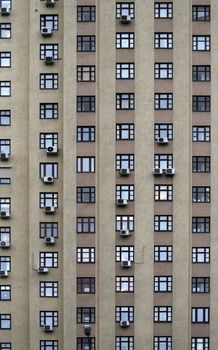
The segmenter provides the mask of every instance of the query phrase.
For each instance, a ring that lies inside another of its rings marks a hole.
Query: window
[[[54,74],[40,74],[40,89],[58,89],[58,74],[56,73]]]
[[[40,340],[40,350],[58,350],[58,341],[56,340]]]
[[[0,171],[0,184],[10,184],[11,182],[11,168],[2,168],[1,166]]]
[[[156,2],[154,6],[155,18],[172,18],[173,16],[173,3],[171,2]]]
[[[154,185],[154,200],[157,201],[172,201],[173,199],[173,185]],[[158,224],[158,221],[157,222]],[[158,225],[159,227],[159,224]]]
[[[0,110],[0,125],[2,126],[6,126],[11,124],[11,111],[9,110]]]
[[[116,18],[118,19],[122,16],[130,16],[133,20],[134,16],[134,4],[133,2],[123,3],[117,2],[116,5]]]
[[[154,246],[154,261],[157,262],[172,262],[173,256],[173,250],[172,246],[156,246],[158,245]]]
[[[134,63],[116,63],[116,79],[134,79]]]
[[[210,21],[210,5],[204,6],[200,5],[202,6],[192,6],[192,20],[195,21]]]
[[[134,350],[134,340],[133,336],[116,336],[116,350]]]
[[[58,103],[40,103],[40,119],[57,119],[58,117]]]
[[[173,124],[160,124],[156,123],[154,126],[154,139],[156,140],[160,138],[167,138],[168,140],[172,140],[173,138]]]
[[[40,29],[43,29],[41,28],[46,27],[53,30],[58,30],[58,15],[40,15]]]
[[[94,294],[95,292],[95,277],[77,277],[77,294]]]
[[[172,292],[172,276],[155,276],[154,279],[154,292],[162,292],[160,293],[167,292]]]
[[[9,314],[0,314],[0,329],[2,330],[11,329],[11,315]]]
[[[40,238],[51,237],[59,238],[58,237],[58,223],[56,222],[40,222],[39,229]]]
[[[125,321],[134,322],[134,307],[132,306],[116,306],[116,311],[115,309],[116,315],[116,322]]]
[[[11,24],[9,23],[0,23],[0,38],[3,39],[7,39],[11,38]]]
[[[154,44],[155,49],[172,49],[173,47],[173,33],[157,33],[156,31],[155,36],[155,46]]]
[[[78,36],[77,37],[77,52],[94,52],[95,50],[95,37],[94,35],[90,36],[86,35],[80,35]]]
[[[95,350],[95,338],[93,337],[77,337],[77,350]]]
[[[130,201],[134,201],[134,185],[116,185],[116,200],[123,199]]]
[[[93,65],[91,66],[77,66],[77,81],[80,82],[94,82],[95,80],[95,66]]]
[[[95,248],[92,248],[81,247],[77,248],[77,263],[95,263]]]
[[[41,281],[40,284],[40,297],[58,297],[58,282],[50,281]]]
[[[93,307],[77,307],[77,322],[78,324],[83,323],[95,323],[95,308]]]
[[[95,112],[95,96],[77,96],[77,112]]]
[[[83,126],[81,127],[77,127],[77,142],[95,142],[95,126]]]
[[[11,199],[9,198],[2,198],[1,196],[0,201],[0,212],[5,212],[9,214],[11,213]]]
[[[11,228],[9,227],[0,227],[0,241],[9,242],[10,244],[11,240]]]
[[[46,58],[44,57],[51,57],[55,60],[57,60],[59,58],[58,49],[58,44],[40,44],[40,59],[43,60]]]
[[[195,173],[210,173],[210,156],[193,156],[192,159],[192,172]]]
[[[0,0],[0,7],[6,7],[10,9],[11,9],[11,0]]]
[[[172,79],[173,77],[173,63],[155,63],[155,75],[154,73],[155,79]]]
[[[95,233],[95,217],[77,217],[77,233]]]
[[[119,93],[117,94],[116,95],[116,109],[119,110],[125,110],[134,109],[134,93]]]
[[[134,140],[134,124],[116,124],[116,140]]]
[[[134,292],[134,277],[132,276],[116,276],[115,285],[116,292]]]
[[[169,110],[173,109],[173,94],[171,93],[155,93],[155,110],[161,109],[164,110]]]
[[[47,148],[51,146],[57,146],[58,144],[58,133],[40,133],[40,149],[44,149]]]
[[[155,336],[154,339],[154,350],[172,350],[172,337],[170,336]]]
[[[40,327],[42,327],[46,325],[49,325],[53,327],[58,327],[58,311],[40,311]]]
[[[9,285],[0,285],[0,300],[2,301],[6,301],[11,300],[11,286]]]
[[[193,186],[192,189],[192,202],[195,203],[209,203],[210,201],[210,187],[197,187]]]
[[[154,306],[154,322],[172,322],[172,307],[170,306]]]
[[[210,142],[210,126],[193,126],[192,129],[192,141],[195,142]]]
[[[124,169],[128,169],[132,171],[134,170],[134,154],[116,154],[116,170]]]
[[[49,177],[58,178],[58,163],[40,163],[40,178]]]
[[[3,97],[7,97],[11,96],[11,82],[9,81],[0,81],[0,96]]]
[[[195,51],[210,51],[210,36],[208,35],[201,35],[203,36],[197,35],[193,35],[192,40],[192,50]]]
[[[12,350],[11,343],[0,343],[0,350]]]
[[[56,192],[40,192],[40,208],[43,208],[48,206],[58,208],[58,193]]]
[[[77,203],[95,203],[95,187],[77,187]]]
[[[10,139],[0,139],[0,153],[12,154],[11,153],[11,143]]]
[[[192,232],[195,233],[209,233],[210,231],[210,217],[192,217]]]
[[[58,253],[56,252],[40,252],[39,257],[40,263],[40,267],[55,268],[59,267],[58,266]]]
[[[192,111],[195,112],[210,112],[210,96],[192,96]]]
[[[9,256],[0,256],[0,271],[11,271],[11,257]]]
[[[171,154],[155,154],[154,159],[154,167],[157,168],[164,169],[173,168],[173,155]]]
[[[201,82],[206,81],[210,81],[211,79],[211,66],[209,65],[193,65],[192,68],[192,80],[195,81],[199,81]]]
[[[116,48],[119,49],[134,49],[134,33],[116,33]]]
[[[80,173],[86,173],[95,172],[95,157],[77,157],[77,172]]]
[[[77,22],[94,22],[95,20],[95,6],[77,6]]]
[[[192,263],[209,263],[210,261],[210,249],[209,247],[203,248],[196,247],[192,248]]]
[[[190,349],[195,350],[209,350],[209,338],[207,337],[192,337],[192,348]]]
[[[116,246],[116,262],[126,261],[128,260],[132,262],[134,261],[134,247],[132,246]]]
[[[11,67],[11,52],[0,52],[0,67],[2,68]]]
[[[207,307],[193,307],[192,310],[192,323],[209,323],[209,308]]]
[[[210,278],[208,277],[192,277],[192,293],[209,293],[210,291]]]
[[[155,215],[154,218],[154,231],[166,231],[171,232],[173,229],[173,219],[172,215]]]
[[[134,231],[134,216],[130,215],[126,216],[116,216],[116,231],[125,230]]]

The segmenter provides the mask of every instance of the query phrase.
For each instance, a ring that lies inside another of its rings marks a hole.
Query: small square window
[[[0,126],[6,126],[11,124],[11,111],[9,110],[0,110]]]
[[[9,23],[0,23],[0,39],[10,39],[11,37],[11,24]]]
[[[3,97],[7,97],[11,96],[11,82],[9,81],[0,81],[0,96]]]
[[[0,52],[0,68],[6,68],[11,67],[11,52]]]

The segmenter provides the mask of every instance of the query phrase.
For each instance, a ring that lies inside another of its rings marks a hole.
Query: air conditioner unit
[[[44,58],[46,65],[53,65],[54,64],[54,60],[53,56],[45,56],[45,60]]]
[[[153,174],[156,175],[162,175],[163,174],[163,170],[160,168],[154,168],[153,170]]]
[[[10,15],[10,8],[8,7],[1,7],[0,10],[1,15]]]
[[[130,169],[128,168],[121,168],[120,171],[120,175],[123,176],[128,176],[130,173]]]
[[[2,161],[6,161],[10,158],[9,157],[8,153],[0,153],[0,158]]]
[[[58,151],[57,145],[53,145],[55,146],[48,146],[47,149],[47,154],[49,155],[52,154],[50,155],[55,155],[59,152]]]
[[[129,327],[130,324],[128,320],[121,320],[120,322],[120,326],[123,327]]]
[[[54,7],[55,5],[55,0],[45,0],[45,3],[47,7]]]
[[[49,245],[51,245],[55,244],[55,238],[53,237],[45,237],[45,238],[44,242]]]
[[[129,260],[122,260],[121,263],[121,267],[128,268],[130,268],[132,266],[132,262]]]
[[[55,207],[51,206],[45,206],[44,208],[44,212],[50,214],[51,212],[51,214],[55,213]]]
[[[116,202],[117,206],[121,206],[122,207],[127,206],[128,202],[126,199],[118,199]]]
[[[37,269],[38,273],[43,274],[49,273],[48,272],[48,268],[44,267],[40,267]]]
[[[9,248],[10,246],[10,241],[0,241],[0,247],[3,248]]]
[[[129,236],[131,235],[130,231],[126,229],[121,229],[120,232],[120,236],[124,237]]]
[[[160,137],[157,139],[157,143],[160,144],[164,144],[162,145],[167,144],[168,144],[168,139],[165,137]]]
[[[53,183],[54,182],[54,178],[51,176],[47,176],[49,177],[43,177],[42,179],[44,183]]]
[[[5,211],[1,211],[0,213],[0,217],[4,219],[5,218],[9,218],[10,217],[10,213]]]
[[[41,328],[43,328],[44,332],[52,332],[53,330],[53,326],[51,325],[45,325]]]
[[[173,168],[167,168],[166,171],[166,175],[170,175],[171,176],[175,175],[175,169]]]
[[[51,28],[43,27],[41,29],[41,35],[44,37],[48,37],[52,36],[52,29]]]
[[[121,23],[123,24],[127,24],[131,23],[131,16],[127,15],[121,15],[120,18]]]
[[[7,277],[8,275],[8,271],[2,270],[0,272],[0,277]]]

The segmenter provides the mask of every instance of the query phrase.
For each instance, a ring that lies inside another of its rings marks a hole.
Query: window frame
[[[12,30],[12,26],[11,23],[0,23],[0,39],[11,39]]]
[[[159,80],[157,79],[166,80],[172,80],[173,78],[173,63],[171,62],[155,62],[154,65],[154,79]],[[161,74],[162,75],[165,70],[166,72],[162,78]]]
[[[135,108],[135,94],[133,93],[116,93],[116,110],[134,110]]]
[[[157,110],[173,110],[173,93],[155,93],[154,96],[154,109]]]
[[[210,52],[211,50],[211,36],[209,35],[192,35],[192,51],[195,52]]]
[[[192,81],[195,82],[210,82],[211,80],[211,66],[209,65],[192,65]],[[203,77],[205,79],[200,79]]]
[[[210,199],[211,187],[209,186],[192,186],[192,203],[210,203]]]
[[[116,49],[122,49],[120,50],[127,49],[134,49],[135,47],[135,33],[133,32],[116,32]]]
[[[0,54],[0,68],[10,68],[11,66],[11,52],[9,51],[1,51]],[[8,59],[8,61],[9,59],[8,64],[4,65],[6,64],[3,65],[3,63],[4,59]]]
[[[135,63],[133,62],[117,62],[116,65],[116,79],[119,80],[134,80],[135,78]]]
[[[171,2],[155,2],[154,5],[154,18],[157,19],[172,19],[173,17],[173,3]],[[166,14],[165,16],[161,16],[161,10],[163,10],[163,5],[167,6],[165,8]],[[162,9],[161,7],[162,5]]]
[[[39,78],[39,86],[40,90],[57,90],[59,87],[59,77],[58,73],[40,73]]]
[[[88,204],[95,203],[95,199],[96,195],[95,190],[95,186],[77,186],[76,191],[77,189],[76,194],[77,202],[78,204],[81,203],[83,204],[84,203]]]
[[[172,263],[173,261],[173,246],[171,245],[155,245],[154,248],[154,262],[157,263]],[[162,258],[161,256],[162,253]]]
[[[202,234],[206,233],[210,233],[210,217],[208,216],[202,217],[204,216],[193,216],[192,219],[192,233],[198,233]],[[197,226],[200,225],[199,227]]]
[[[40,267],[53,268],[58,268],[58,252],[52,252],[54,251],[49,252],[44,251],[42,252],[43,251],[39,252],[39,265]]]
[[[0,126],[10,126],[11,124],[11,110],[2,110],[1,108],[0,113]],[[4,123],[6,122],[3,123],[4,118],[5,119],[6,117],[8,121],[8,123]]]
[[[210,173],[211,171],[211,167],[210,156],[192,156],[192,173]],[[202,169],[203,167],[204,171],[201,171],[201,167]],[[200,164],[200,168],[199,166]],[[198,170],[199,168],[200,170]],[[205,161],[202,161],[203,160]]]
[[[80,5],[78,6],[77,7],[77,22],[95,22],[96,18],[95,17],[95,13],[96,7],[93,5]],[[88,13],[89,17],[87,20],[84,15],[86,14],[87,15]],[[89,11],[85,11],[88,7]]]
[[[40,281],[39,284],[39,297],[42,298],[57,298],[58,296],[58,281],[49,281],[45,280],[47,281]],[[49,292],[50,290],[51,292],[51,293]]]
[[[192,313],[191,320],[192,324],[197,323],[197,324],[202,323],[200,324],[210,323],[210,308],[208,307],[192,307]],[[200,321],[201,318],[199,314],[197,314],[201,312],[202,312],[202,321]]]
[[[77,142],[95,142],[95,126],[77,126]],[[84,135],[88,136],[88,138],[86,137],[84,137]]]
[[[77,82],[95,82],[96,80],[95,76],[96,74],[96,66],[94,65],[77,65]],[[88,78],[88,79],[85,78],[87,74]]]
[[[201,21],[199,22],[206,21],[206,22],[210,21],[210,5],[193,5],[192,8],[192,21]],[[203,19],[200,19],[203,17],[199,17],[199,11],[200,13],[199,9],[201,8],[203,9],[203,13],[204,13]]]
[[[154,275],[154,293],[172,293],[173,289],[173,279],[172,275],[159,275],[161,276],[156,275],[155,277]]]
[[[94,264],[95,262],[95,247],[77,247],[77,264]]]
[[[85,52],[95,52],[96,50],[96,39],[95,35],[77,35],[77,51],[78,53]]]
[[[210,262],[210,247],[192,247],[192,263],[195,264],[209,264]]]
[[[134,123],[118,123],[120,124],[116,124],[116,140],[119,141],[134,141],[135,137],[135,127]],[[122,137],[124,136],[123,133],[128,134],[128,137]]]
[[[154,323],[172,323],[172,306],[154,306],[153,310],[154,314],[153,319]],[[165,320],[162,319],[162,318],[165,313],[166,315]]]
[[[163,50],[169,49],[173,49],[173,32],[155,32],[154,35],[154,49],[165,49]]]
[[[52,31],[58,30],[59,28],[59,18],[58,14],[41,14],[40,17],[40,30],[44,27],[46,27],[52,29]]]
[[[77,277],[77,294],[95,294],[95,277]]]
[[[202,293],[206,294],[210,293],[210,277],[201,277],[197,276],[199,277],[192,277],[192,294],[202,294]]]
[[[3,80],[5,81],[0,81],[0,97],[11,97],[11,93],[12,89],[11,81],[7,81]]]
[[[77,234],[94,234],[95,232],[95,217],[91,217],[77,216],[76,226],[76,230]]]

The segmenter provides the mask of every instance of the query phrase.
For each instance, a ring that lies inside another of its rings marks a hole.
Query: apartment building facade
[[[0,0],[0,350],[181,350],[216,350],[218,341],[217,325],[218,321],[218,241],[216,231],[217,226],[218,188],[217,174],[218,134],[217,116],[218,66],[218,4],[216,0],[176,0],[172,1],[134,0]]]

